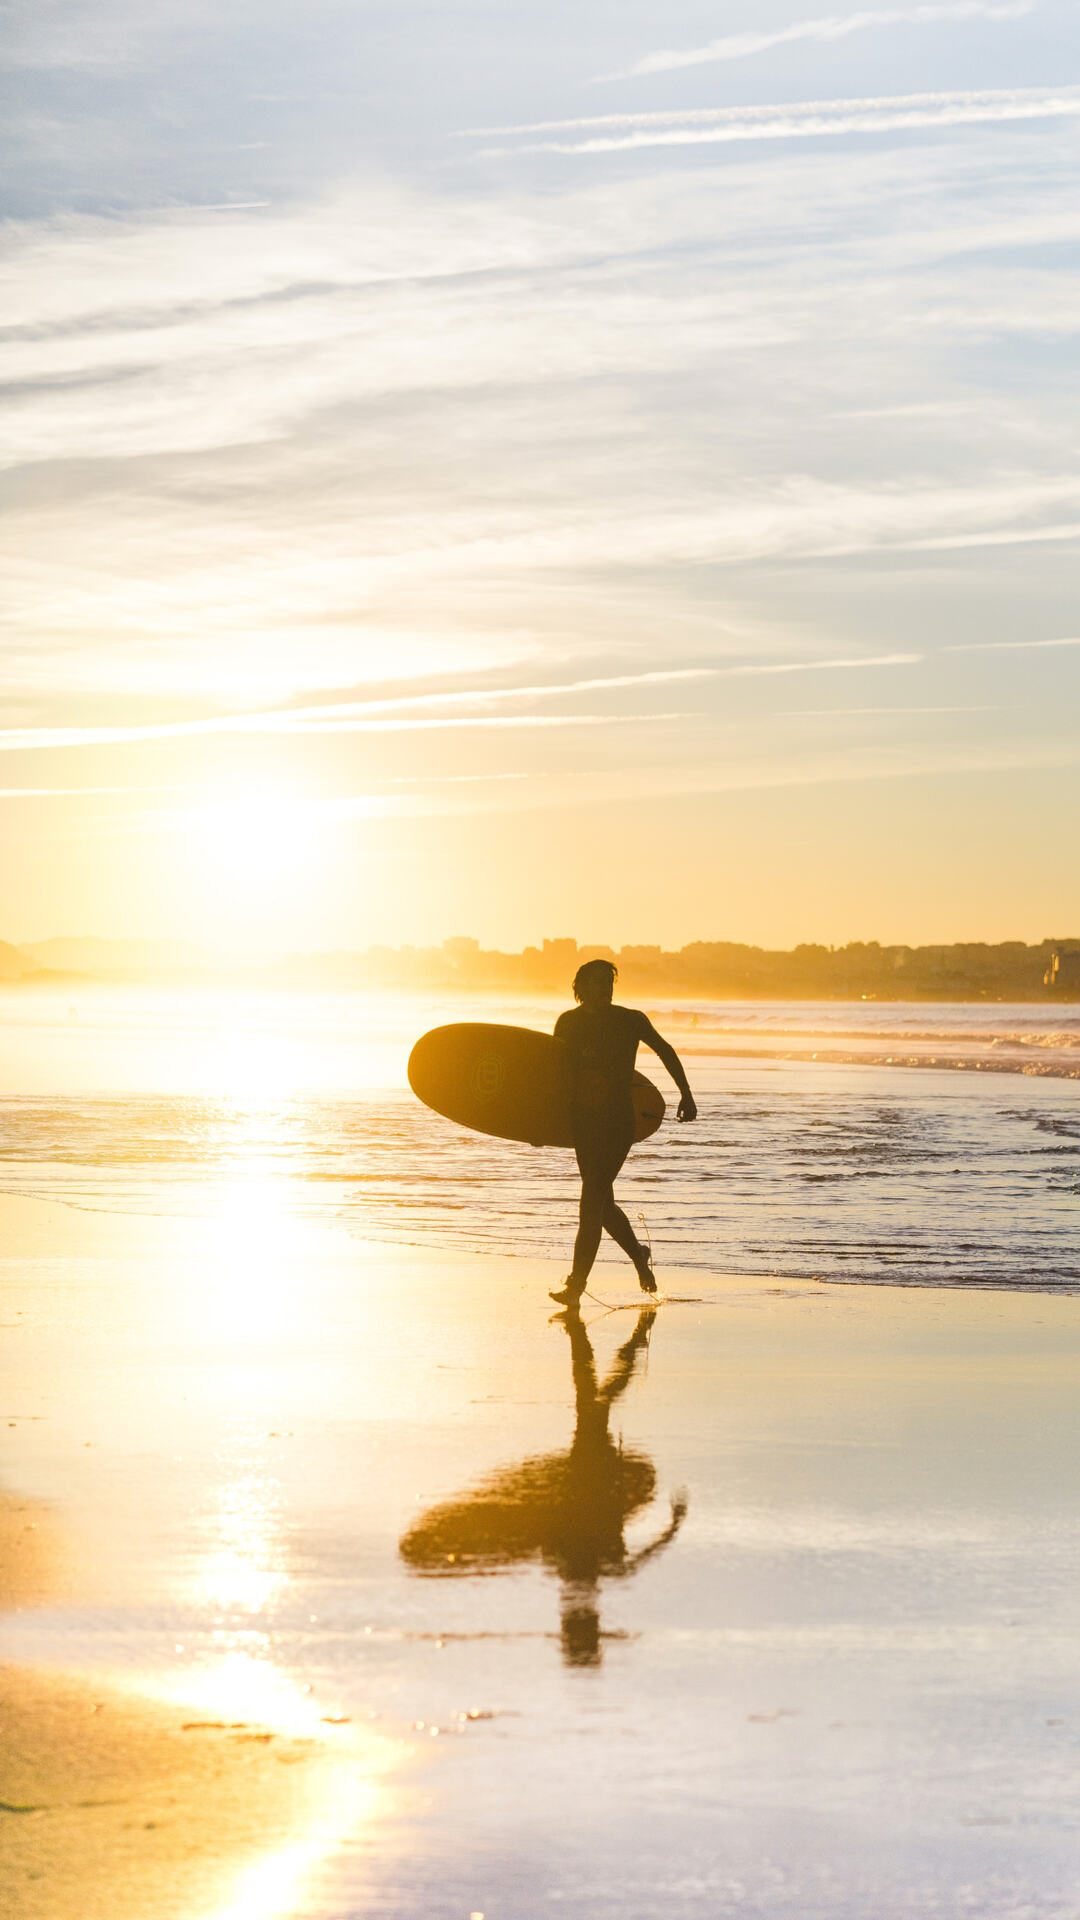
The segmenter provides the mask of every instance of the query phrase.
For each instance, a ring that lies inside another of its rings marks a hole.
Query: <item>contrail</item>
[[[0,730],[0,750],[13,750],[21,746],[105,744],[235,733],[279,733],[379,731],[469,723],[465,718],[441,720],[385,720],[381,716],[441,706],[473,706],[503,700],[541,698],[705,677],[714,669],[688,668],[588,679],[565,683],[431,693],[210,716],[190,721],[151,723],[114,727],[12,729]],[[506,720],[502,724],[523,724],[522,720]]]
[[[277,737],[361,733],[392,733],[460,729],[534,729],[658,722],[689,717],[685,713],[589,714],[555,715],[446,715],[435,718],[403,717],[370,719],[348,716],[341,719],[319,719],[288,712],[277,714],[223,716],[199,721],[108,727],[9,729],[0,731],[0,751],[131,744],[158,740],[183,739],[215,734],[273,734]]]
[[[613,133],[576,141],[544,141],[480,150],[481,157],[544,151],[572,154],[602,153],[643,148],[880,132],[910,128],[1031,120],[1080,114],[1080,88],[1047,89],[1040,88],[948,92],[731,108],[614,114],[489,131],[519,134],[611,128]]]
[[[1036,0],[1015,0],[1010,4],[985,4],[983,0],[953,0],[952,4],[859,11],[844,15],[831,15],[797,23],[772,31],[750,31],[722,36],[697,48],[653,51],[626,68],[596,78],[601,81],[612,81],[753,56],[789,42],[806,40],[833,41],[864,29],[901,24],[920,24],[976,18],[994,20],[1019,18],[1031,12]]]
[[[912,664],[923,658],[918,652],[791,662],[764,662],[669,670],[548,685],[410,696],[361,703],[351,702],[215,716],[192,720],[115,726],[12,728],[0,730],[0,752],[7,751],[129,744],[227,734],[271,734],[281,736],[403,732],[443,729],[512,729],[664,722],[691,717],[681,712],[620,714],[522,715],[441,714],[425,717],[396,710],[449,703],[467,705],[506,699],[551,697],[573,692],[638,686],[649,683]]]
[[[944,108],[956,104],[986,104],[1037,101],[1047,98],[1072,97],[1080,88],[1056,88],[956,90],[917,93],[900,96],[871,96],[789,103],[769,103],[733,107],[616,111],[603,114],[461,130],[455,137],[514,136],[540,132],[616,128],[650,129],[667,127],[753,122],[774,117],[926,107]]]
[[[860,657],[845,657],[796,662],[751,664],[722,668],[718,672],[726,677],[757,675],[773,675],[809,671],[818,671],[916,664],[924,660],[924,655],[916,652],[897,653],[880,656]]]
[[[144,786],[140,785],[72,787],[34,787],[0,788],[0,799],[18,799],[52,797],[80,798],[90,796],[182,791],[182,787],[173,782],[163,786],[157,785]]]

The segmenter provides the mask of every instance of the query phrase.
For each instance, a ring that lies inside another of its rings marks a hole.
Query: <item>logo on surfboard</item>
[[[505,1063],[494,1054],[485,1054],[476,1060],[471,1077],[473,1091],[478,1098],[491,1099],[501,1091],[505,1080]]]

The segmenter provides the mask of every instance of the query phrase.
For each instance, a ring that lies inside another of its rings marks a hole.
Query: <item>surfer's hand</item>
[[[680,1100],[677,1111],[677,1117],[679,1121],[689,1122],[694,1121],[697,1117],[698,1110],[692,1094],[688,1092]]]

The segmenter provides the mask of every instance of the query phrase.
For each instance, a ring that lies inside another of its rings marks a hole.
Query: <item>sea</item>
[[[691,1126],[675,1122],[676,1092],[652,1055],[638,1060],[670,1100],[665,1126],[633,1152],[618,1185],[621,1203],[651,1243],[662,1288],[675,1289],[679,1270],[911,1286],[1070,1290],[1080,1287],[1080,1005],[677,1000],[653,997],[645,1010],[681,1053],[701,1111]],[[422,1107],[407,1088],[406,1063],[413,1041],[431,1026],[454,1020],[489,1020],[550,1030],[564,1002],[556,997],[368,992],[316,993],[74,984],[67,989],[15,988],[0,994],[0,1191],[40,1197],[78,1209],[171,1216],[213,1215],[262,1197],[371,1241],[393,1241],[569,1262],[578,1189],[573,1156],[471,1134]],[[619,1280],[613,1247],[596,1270],[599,1294]]]

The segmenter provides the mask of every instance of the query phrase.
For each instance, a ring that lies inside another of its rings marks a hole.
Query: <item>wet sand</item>
[[[0,1667],[0,1724],[3,1730],[0,1787],[3,1846],[0,1855],[0,1912],[25,1920],[123,1920],[275,1912],[273,1901],[306,1858],[343,1790],[343,1777],[351,1765],[362,1782],[366,1772],[346,1728],[338,1740],[285,1736],[261,1725],[192,1720],[180,1705],[168,1706],[112,1686],[34,1670]]]
[[[0,1905],[17,1920],[156,1920],[454,1916],[783,1916],[788,1920],[976,1914],[1002,1920],[1080,1915],[1077,1495],[1079,1301],[1042,1295],[819,1286],[667,1272],[659,1312],[641,1315],[632,1282],[605,1266],[580,1328],[548,1317],[556,1266],[363,1244],[288,1216],[270,1183],[218,1220],[121,1219],[11,1198],[0,1211],[2,1532]]]

